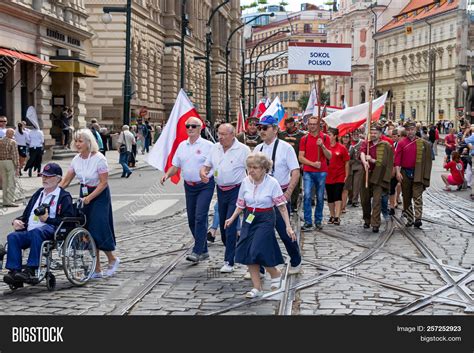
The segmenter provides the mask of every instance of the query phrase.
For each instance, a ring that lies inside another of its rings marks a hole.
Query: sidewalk
[[[19,187],[16,191],[17,194],[16,201],[20,201],[31,196],[35,191],[42,187],[42,178],[36,176],[36,171],[31,178],[26,173],[22,171],[23,175],[16,179]],[[109,167],[109,175],[116,175],[122,173],[122,166],[118,163],[119,159],[119,153],[115,150],[105,152]],[[42,162],[42,167],[49,162],[57,163],[63,169],[63,175],[65,175],[73,158],[67,158],[60,160],[47,160]],[[135,170],[143,168],[149,165],[145,161],[148,155],[148,154],[143,155],[139,152],[136,157],[136,167],[131,170]],[[71,185],[75,185],[79,182],[75,178],[71,183]],[[0,202],[3,196],[3,191],[0,189]]]

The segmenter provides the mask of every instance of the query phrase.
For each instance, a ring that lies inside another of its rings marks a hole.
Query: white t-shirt
[[[277,179],[281,186],[287,187],[290,181],[291,175],[291,171],[295,169],[301,169],[295,152],[293,148],[290,144],[283,140],[279,140],[276,153],[275,160],[275,166],[273,176]],[[254,152],[261,152],[265,154],[269,159],[272,159],[273,151],[275,145],[276,139],[269,145],[265,143],[260,144],[255,147]],[[261,150],[263,145],[263,150]]]
[[[32,148],[43,147],[44,141],[44,135],[42,131],[41,130],[33,129],[35,130],[31,130],[27,136],[27,142],[30,148]]]
[[[74,171],[77,179],[81,184],[93,187],[97,186],[99,183],[99,175],[102,174],[108,173],[109,171],[107,160],[100,152],[98,152],[86,159],[82,158],[80,154],[76,155],[73,159],[69,168],[69,170]]]
[[[286,204],[287,201],[277,180],[269,175],[265,175],[264,180],[256,186],[250,176],[248,176],[243,180],[239,190],[238,200],[236,204],[239,208],[243,209],[247,207],[256,208],[269,208]]]
[[[6,133],[6,128],[0,128],[0,138],[1,138],[5,137]]]
[[[18,130],[16,128],[14,137],[17,144],[19,146],[25,146],[27,145],[28,137],[29,133],[27,131],[23,130],[23,134],[20,134]]]
[[[216,184],[220,186],[228,186],[240,184],[246,176],[246,161],[251,149],[234,138],[233,145],[224,153],[223,147],[220,143],[216,143],[211,150],[210,154],[204,164],[206,167],[213,167]]]
[[[57,207],[59,196],[61,189],[62,188],[58,187],[54,191],[49,194],[45,196],[44,193],[44,189],[41,193],[34,205],[29,217],[27,230],[29,231],[33,229],[39,228],[45,225],[46,223],[41,222],[37,216],[35,216],[34,211],[40,204],[50,204],[49,218],[55,218],[56,216]],[[53,196],[54,194],[54,200],[51,202]]]
[[[182,174],[185,181],[192,182],[197,182],[201,181],[199,173],[201,168],[209,155],[214,145],[213,143],[200,137],[199,137],[194,144],[190,144],[189,139],[181,142],[177,149],[172,161],[173,166],[181,168]],[[208,177],[212,176],[214,172],[212,168],[208,175]]]
[[[132,147],[135,143],[135,138],[133,134],[128,130],[126,130],[121,132],[117,141],[118,144],[120,144],[124,143],[126,146],[128,152],[130,152],[132,151]]]

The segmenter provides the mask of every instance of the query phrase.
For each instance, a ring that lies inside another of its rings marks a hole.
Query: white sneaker
[[[116,271],[120,262],[120,260],[117,256],[115,261],[111,266],[110,264],[106,272],[106,276],[109,277],[113,275]]]
[[[234,271],[234,266],[230,266],[229,264],[230,263],[226,261],[222,267],[221,266],[220,272],[223,273],[230,273]]]
[[[301,267],[302,269],[301,262],[299,265],[294,267],[292,266],[291,265],[288,271],[288,272],[290,275],[295,274],[297,274],[301,272]]]

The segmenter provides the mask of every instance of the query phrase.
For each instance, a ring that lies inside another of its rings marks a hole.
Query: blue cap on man
[[[53,176],[62,176],[62,169],[58,164],[54,163],[49,163],[45,165],[41,174],[39,175],[44,176],[50,177]]]
[[[265,115],[267,116],[263,116],[257,124],[258,125],[278,125],[278,120],[274,117],[271,115]]]

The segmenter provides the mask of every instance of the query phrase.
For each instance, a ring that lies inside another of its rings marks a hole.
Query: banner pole
[[[370,143],[370,134],[372,115],[372,108],[373,94],[373,90],[371,89],[370,88],[369,99],[368,115],[367,122],[367,129],[366,133],[367,149],[366,155],[368,158],[370,151],[369,145]],[[366,178],[365,182],[366,184],[366,188],[368,188],[369,175],[369,171],[367,168],[366,173]]]

